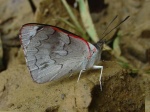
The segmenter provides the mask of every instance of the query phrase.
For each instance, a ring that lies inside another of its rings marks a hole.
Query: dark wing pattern
[[[68,34],[64,32],[60,29],[56,27],[47,25],[33,24],[26,24],[21,28],[20,33],[20,37],[24,51],[26,62],[33,79],[35,81],[39,83],[42,83],[60,78],[66,74],[76,71],[80,71],[83,67],[83,63],[85,59],[89,56],[89,45],[87,42],[72,34]]]

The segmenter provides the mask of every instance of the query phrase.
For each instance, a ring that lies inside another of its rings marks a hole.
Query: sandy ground
[[[106,61],[102,63],[105,68],[103,74],[103,82],[102,80],[103,89],[104,90],[100,91],[99,80],[99,76],[100,70],[91,70],[87,72],[83,73],[79,82],[77,84],[77,74],[70,77],[63,78],[57,81],[50,82],[43,84],[38,84],[32,81],[28,71],[25,64],[21,64],[18,58],[15,59],[14,58],[6,71],[1,72],[0,78],[1,82],[0,87],[1,94],[0,99],[0,106],[1,110],[11,110],[26,111],[24,112],[31,111],[35,111],[39,112],[44,111],[65,111],[69,112],[76,111],[84,112],[89,111],[120,111],[124,112],[129,111],[144,112],[144,93],[140,85],[139,81],[142,77],[140,76],[132,77],[115,62],[113,61]]]

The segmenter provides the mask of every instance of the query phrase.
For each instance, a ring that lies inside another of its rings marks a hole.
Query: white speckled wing
[[[87,42],[74,35],[64,31],[61,29],[53,26],[36,24],[26,24],[21,28],[20,33],[20,37],[24,51],[26,62],[32,77],[34,81],[39,82],[37,83],[42,83],[53,80],[57,79],[69,73],[82,70],[81,69],[84,61],[89,55],[89,47]]]

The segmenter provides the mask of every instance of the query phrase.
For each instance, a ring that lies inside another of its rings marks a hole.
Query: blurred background
[[[13,90],[18,87],[19,83],[12,88],[11,85],[13,85],[13,81],[19,80],[18,77],[22,77],[22,72],[27,69],[25,65],[24,55],[22,50],[21,45],[19,38],[19,31],[22,25],[28,23],[39,23],[53,25],[64,29],[81,36],[83,38],[92,43],[95,43],[99,40],[112,29],[122,21],[125,17],[130,16],[127,20],[114,30],[105,37],[104,39],[108,41],[102,54],[102,60],[107,61],[114,61],[123,69],[133,78],[138,78],[136,82],[140,87],[141,97],[137,94],[136,98],[139,97],[141,98],[136,100],[138,101],[132,102],[128,106],[124,104],[124,107],[114,111],[118,111],[123,112],[128,111],[132,112],[134,111],[138,112],[142,112],[150,110],[150,93],[149,89],[150,79],[150,7],[150,0],[76,0],[12,0],[0,0],[0,72],[0,81],[1,85],[0,90],[0,110],[13,110],[32,111],[34,110],[31,104],[28,106],[21,104],[14,104],[15,100],[9,100],[10,95]],[[44,110],[47,112],[56,111],[60,110],[58,108],[59,103],[56,102],[53,106],[53,108],[50,107]],[[86,111],[94,111],[92,112],[100,111],[100,106],[92,107],[89,102]],[[112,23],[108,28],[108,26],[111,22],[117,15],[117,17]],[[11,79],[11,78],[16,75],[16,77]],[[12,82],[8,83],[10,79]],[[35,107],[38,108],[44,108],[42,107]],[[125,107],[130,109],[126,110]],[[109,112],[111,109],[106,111]]]

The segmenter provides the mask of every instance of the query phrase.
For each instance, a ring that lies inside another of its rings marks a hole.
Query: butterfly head
[[[106,40],[101,40],[99,41],[95,44],[94,45],[98,50],[102,52],[103,46],[106,42]]]

